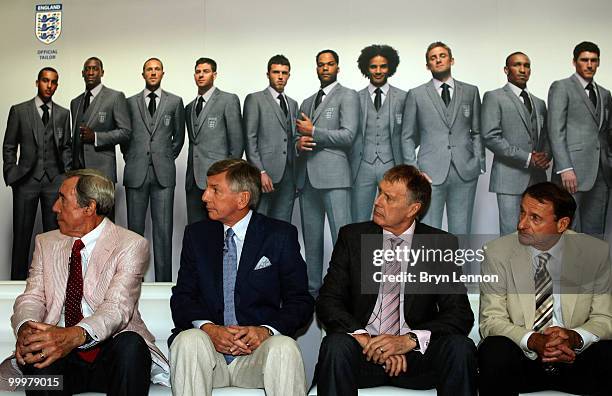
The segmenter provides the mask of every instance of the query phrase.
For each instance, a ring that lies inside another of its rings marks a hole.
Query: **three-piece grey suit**
[[[74,168],[93,168],[99,170],[115,183],[117,179],[115,146],[122,143],[129,141],[131,133],[131,124],[125,95],[121,92],[102,86],[100,91],[91,102],[84,114],[83,109],[85,92],[81,94],[71,101],[70,107],[72,116],[72,153]],[[80,136],[80,125],[85,125],[89,127],[96,133],[96,144],[82,144]]]
[[[315,128],[313,136],[316,145],[312,151],[299,151],[296,163],[296,184],[300,192],[300,209],[305,248],[305,256],[308,268],[309,292],[316,297],[322,283],[324,228],[325,215],[327,214],[332,240],[335,245],[339,228],[351,222],[350,198],[351,174],[348,155],[359,124],[359,97],[356,91],[347,88],[337,83],[325,97],[316,109],[314,109],[316,93],[305,100],[299,110],[309,116]]]
[[[11,107],[9,114],[3,145],[3,172],[5,183],[13,188],[13,234],[11,280],[24,280],[28,276],[30,243],[39,200],[41,204],[43,230],[46,232],[57,228],[56,215],[51,211],[65,172],[71,168],[70,112],[52,101],[47,104],[50,108],[50,117],[46,128],[36,107],[35,98]]]
[[[141,91],[127,100],[132,123],[132,136],[129,142],[122,144],[121,148],[124,154],[125,164],[123,182],[126,189],[127,216],[129,229],[143,235],[145,230],[145,218],[150,199],[151,205],[152,230],[156,281],[172,282],[172,244],[174,189],[176,184],[176,172],[175,161],[180,153],[185,137],[185,119],[182,99],[174,94],[158,89],[159,103],[152,117],[145,103],[145,91]]]
[[[612,183],[611,167],[612,163],[612,155],[608,141],[610,129],[609,123],[610,103],[610,91],[597,84],[597,107],[593,106],[576,74],[568,78],[554,82],[550,88],[548,98],[548,119],[549,137],[554,159],[553,180],[560,182],[559,171],[572,168],[576,175],[578,188],[574,197],[578,205],[573,228],[577,231],[593,235],[604,235],[606,214],[610,187]]]
[[[529,93],[533,111],[530,113],[522,101],[512,90],[508,83],[504,87],[485,93],[482,104],[481,115],[481,127],[485,146],[491,150],[494,154],[489,186],[489,191],[497,193],[499,216],[500,234],[505,235],[516,231],[520,210],[521,195],[529,185],[542,182],[547,180],[546,170],[529,166],[530,153],[534,151],[547,153],[548,158],[552,159],[546,124],[546,105],[542,100]]]
[[[296,133],[297,102],[287,96],[288,116],[284,114],[276,98],[272,96],[271,91],[267,88],[262,91],[249,94],[246,98],[244,104],[243,121],[246,138],[246,150],[247,160],[261,170],[266,172],[272,180],[274,187],[274,191],[269,193],[262,193],[259,205],[257,209],[259,213],[285,221],[291,222],[295,197],[295,176],[294,172],[295,152],[293,145],[293,137]]]
[[[361,114],[359,129],[355,135],[350,154],[352,177],[351,205],[353,222],[363,222],[371,219],[373,204],[377,193],[378,185],[386,171],[392,167],[402,163],[401,146],[401,131],[403,113],[406,96],[406,92],[390,85],[381,108],[377,112],[371,97],[368,86],[359,92]]]
[[[215,89],[208,101],[203,107],[198,117],[195,112],[196,99],[189,103],[185,109],[185,115],[189,141],[188,158],[185,183],[187,207],[187,216],[188,224],[208,218],[201,197],[207,185],[207,170],[215,162],[229,158],[241,158],[244,150],[244,140],[241,123],[241,114],[240,103],[237,95],[221,91],[217,87]]]
[[[441,228],[444,208],[446,203],[448,222],[448,232],[458,235],[470,233],[474,199],[478,176],[486,170],[485,153],[480,134],[480,100],[478,87],[454,80],[455,87],[448,107],[446,107],[435,87],[434,80],[429,82],[410,90],[407,95],[403,118],[402,133],[402,152],[404,163],[416,166],[432,179],[432,194],[430,206],[422,221],[436,228]],[[419,147],[418,158],[415,151]]]

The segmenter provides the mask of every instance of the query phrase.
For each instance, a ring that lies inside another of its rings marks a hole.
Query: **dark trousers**
[[[593,344],[580,354],[572,364],[556,364],[557,369],[555,374],[548,374],[540,360],[531,360],[527,358],[519,346],[507,337],[499,336],[489,336],[481,344],[478,351],[478,356],[480,372],[479,385],[479,396],[493,395],[497,396],[516,395],[520,393],[532,392],[544,390],[555,390],[568,393],[588,395],[609,395],[612,389],[612,365],[609,360],[612,353],[612,341],[600,341]]]
[[[321,346],[315,375],[318,396],[353,396],[358,394],[358,388],[366,388],[387,385],[410,389],[437,389],[437,395],[444,396],[476,395],[476,349],[473,342],[467,337],[459,335],[441,336],[431,341],[425,354],[414,350],[406,355],[408,371],[396,377],[390,377],[384,370],[383,366],[367,361],[362,353],[362,348],[352,336],[344,333],[331,333],[324,338]]]
[[[206,209],[206,204],[202,201],[202,197],[204,192],[205,191],[198,188],[194,180],[194,186],[190,189],[186,190],[187,221],[188,225],[208,218],[208,213]]]
[[[96,359],[92,364],[81,359],[74,350],[64,358],[59,359],[49,366],[43,369],[37,369],[32,365],[22,366],[22,372],[27,375],[63,375],[63,391],[27,391],[26,395],[69,395],[91,391],[105,393],[109,395],[142,396],[148,395],[152,362],[150,352],[146,343],[136,332],[123,332],[101,344],[101,350]]]

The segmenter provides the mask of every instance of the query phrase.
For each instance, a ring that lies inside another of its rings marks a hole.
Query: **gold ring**
[[[384,351],[382,347],[380,348],[379,348],[381,353],[384,353]]]

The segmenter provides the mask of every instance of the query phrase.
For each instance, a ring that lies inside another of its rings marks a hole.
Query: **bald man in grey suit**
[[[612,154],[609,147],[611,98],[609,91],[597,83],[593,79],[599,65],[600,50],[596,44],[589,42],[583,42],[574,47],[573,62],[576,71],[571,77],[554,82],[550,88],[548,96],[548,121],[550,141],[554,159],[553,180],[559,183],[574,196],[578,206],[573,228],[578,231],[592,235],[604,236],[610,185],[612,187]]]
[[[294,171],[295,153],[293,146],[293,137],[296,133],[297,102],[286,95],[284,90],[290,75],[290,62],[284,55],[275,55],[269,61],[267,75],[270,85],[262,91],[249,94],[246,98],[244,103],[243,120],[246,137],[246,148],[247,160],[260,169],[263,194],[257,208],[258,212],[267,216],[286,221],[291,222],[296,192]]]
[[[128,141],[131,135],[131,123],[127,107],[127,103],[124,93],[102,86],[101,80],[104,74],[103,63],[99,58],[91,57],[85,61],[82,72],[82,76],[85,82],[86,91],[72,100],[70,105],[72,117],[72,147],[73,169],[88,168],[98,169],[116,184],[117,179],[115,146]],[[114,213],[108,217],[114,219]]]
[[[162,62],[156,58],[150,58],[144,63],[142,74],[146,84],[145,89],[128,99],[128,106],[132,121],[133,132],[130,142],[121,146],[124,155],[125,163],[123,183],[125,187],[129,229],[143,236],[145,231],[145,219],[150,199],[155,273],[155,282],[172,282],[172,241],[174,192],[176,181],[176,172],[175,161],[179,154],[184,143],[185,127],[184,106],[181,98],[171,93],[161,89],[161,82],[164,74]]]
[[[446,205],[449,232],[458,235],[470,233],[476,187],[479,175],[486,171],[485,152],[480,133],[480,100],[478,87],[452,79],[451,67],[454,63],[451,50],[447,45],[441,42],[434,42],[428,48],[426,54],[426,65],[434,77],[429,82],[413,89],[408,92],[402,123],[402,153],[406,164],[417,166],[432,183],[432,196],[430,205],[422,221],[427,224],[441,229],[444,209]],[[415,151],[419,146],[418,159]]]
[[[546,169],[550,166],[551,154],[546,125],[546,104],[526,89],[531,71],[531,61],[523,52],[514,52],[507,57],[504,69],[508,82],[504,87],[485,93],[482,104],[481,115],[482,134],[485,144],[494,154],[489,187],[489,191],[497,193],[499,216],[500,235],[510,234],[516,230],[519,218],[521,195],[528,186],[547,180]]]
[[[337,81],[339,57],[334,50],[322,50],[317,55],[317,72],[321,87],[319,91],[305,100],[300,107],[300,117],[297,121],[296,149],[298,154],[297,163],[297,187],[300,191],[300,206],[310,293],[315,297],[322,283],[324,228],[324,221],[327,214],[333,243],[336,242],[338,232],[341,227],[351,222],[351,206],[350,197],[351,173],[348,155],[359,125],[359,97],[355,91],[342,86]]]
[[[244,139],[243,135],[240,102],[237,95],[221,91],[213,85],[217,75],[217,63],[211,58],[200,58],[196,61],[194,79],[198,89],[198,96],[185,107],[185,115],[189,141],[188,159],[185,182],[188,224],[208,218],[202,199],[202,195],[207,185],[207,170],[216,161],[228,158],[241,158],[244,150]]]

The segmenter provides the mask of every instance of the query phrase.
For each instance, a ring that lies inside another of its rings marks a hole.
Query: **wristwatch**
[[[584,346],[584,341],[580,334],[578,333],[576,333],[577,335],[578,344],[573,348],[574,351],[578,351],[582,349]]]
[[[420,346],[419,341],[417,336],[414,332],[410,332],[406,334],[410,339],[416,343],[416,347],[413,350],[419,351],[420,350]]]

